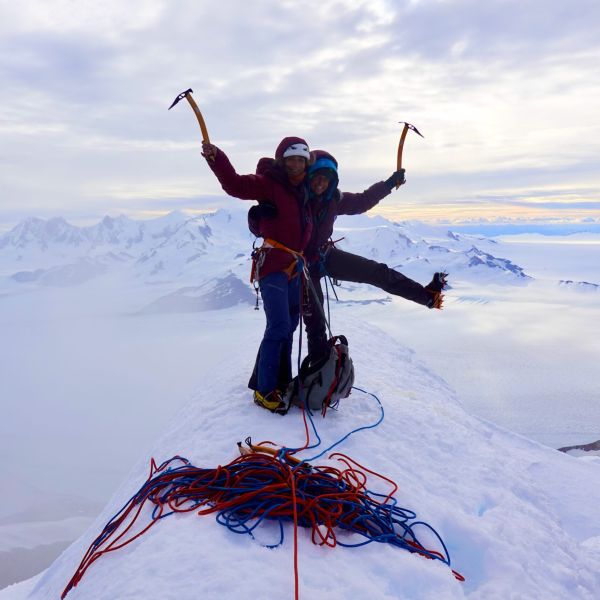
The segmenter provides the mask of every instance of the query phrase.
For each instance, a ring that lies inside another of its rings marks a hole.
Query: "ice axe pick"
[[[200,110],[193,97],[192,96],[193,90],[190,88],[177,96],[171,105],[168,110],[172,108],[181,100],[185,97],[188,102],[193,110],[195,114],[199,124],[201,130],[203,142],[210,143],[210,141],[206,125]]]
[[[420,136],[424,138],[424,137],[418,130],[415,126],[407,122],[403,122],[401,121],[404,125],[400,138],[398,147],[397,156],[397,170],[400,170],[402,167],[402,156],[404,144],[407,134],[409,129],[412,130]],[[401,184],[396,184],[396,188],[397,190]]]

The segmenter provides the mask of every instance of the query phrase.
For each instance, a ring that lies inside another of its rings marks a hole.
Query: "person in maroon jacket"
[[[259,349],[255,371],[248,386],[254,390],[254,401],[259,405],[273,412],[284,414],[288,408],[282,396],[291,378],[291,358],[293,334],[299,322],[301,293],[300,283],[304,262],[302,253],[311,237],[312,220],[305,181],[310,154],[308,146],[302,138],[288,137],[281,141],[276,150],[275,156],[260,174],[238,175],[224,152],[211,144],[203,143],[203,155],[227,194],[242,199],[265,202],[274,208],[274,216],[262,223],[261,232],[265,244],[254,255],[252,279],[258,281],[266,317],[266,329]]]
[[[309,310],[303,314],[306,330],[309,354],[316,360],[329,352],[327,340],[321,281],[322,276],[329,276],[333,279],[358,283],[366,283],[430,308],[441,308],[442,290],[446,284],[446,273],[436,273],[432,281],[425,287],[386,265],[336,248],[329,240],[333,232],[334,221],[339,214],[351,215],[363,213],[374,207],[380,200],[387,196],[396,185],[405,183],[404,169],[395,172],[388,180],[376,183],[361,193],[343,193],[338,190],[337,160],[330,154],[320,149],[312,152],[313,161],[308,170],[308,183],[313,223],[312,236],[304,253],[310,265],[311,286],[318,298],[318,304],[311,293]]]

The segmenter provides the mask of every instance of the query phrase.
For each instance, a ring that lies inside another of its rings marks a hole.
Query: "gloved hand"
[[[431,291],[440,292],[446,288],[448,284],[447,279],[449,273],[443,272],[436,272],[433,277],[430,283],[425,286],[427,290]]]
[[[391,190],[398,185],[403,185],[405,182],[405,169],[401,169],[394,172],[385,182],[388,187]]]
[[[202,156],[209,160],[214,161],[218,152],[218,148],[214,145],[203,141],[202,144]]]
[[[443,305],[444,296],[441,292],[447,287],[447,278],[448,274],[444,272],[436,272],[433,277],[432,280],[425,288],[431,295],[431,299],[427,305],[429,308],[442,309]]]

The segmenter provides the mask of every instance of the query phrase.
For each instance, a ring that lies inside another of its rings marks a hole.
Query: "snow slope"
[[[428,311],[368,286],[344,284],[340,303],[332,307],[336,331],[348,334],[359,374],[357,384],[380,394],[386,408],[386,421],[377,430],[359,434],[341,448],[360,462],[401,482],[400,502],[438,529],[450,547],[455,566],[469,581],[458,587],[444,575],[439,590],[429,582],[431,570],[445,567],[385,547],[335,551],[313,548],[306,538],[301,547],[302,597],[332,596],[338,584],[319,576],[324,555],[346,579],[354,597],[367,597],[363,576],[377,580],[371,595],[385,597],[511,597],[499,583],[503,575],[516,588],[515,597],[539,597],[527,578],[545,577],[554,568],[567,575],[557,582],[554,575],[541,588],[549,598],[575,592],[580,577],[584,598],[593,587],[588,579],[598,552],[598,522],[585,507],[598,503],[595,458],[567,458],[466,415],[452,392],[401,343],[417,349],[421,360],[450,381],[471,413],[478,413],[554,445],[593,440],[597,384],[593,380],[600,349],[589,325],[598,319],[598,264],[590,257],[588,269],[572,270],[591,254],[583,245],[568,263],[556,262],[563,254],[546,247],[540,265],[562,266],[562,270],[529,269],[532,254],[519,246],[410,223],[354,215],[336,222],[342,248],[398,266],[403,272],[424,283],[434,270],[450,269],[452,286],[446,312]],[[143,480],[151,453],[160,461],[180,452],[201,467],[227,462],[235,455],[235,442],[251,434],[294,446],[302,436],[298,414],[279,421],[249,405],[245,384],[265,317],[251,310],[254,298],[248,279],[251,238],[247,231],[244,206],[192,219],[178,212],[147,222],[107,217],[92,228],[76,228],[61,219],[28,220],[0,238],[0,318],[6,347],[0,349],[3,389],[9,401],[4,414],[2,449],[9,449],[2,479],[13,482],[18,473],[70,494],[85,491],[96,499],[101,481],[117,481],[142,451],[145,457],[84,538],[42,578],[43,585],[32,597],[43,597],[66,583],[89,542]],[[265,557],[284,573],[273,594],[292,597],[291,545],[267,553],[254,542],[235,540],[209,517],[193,519],[212,523],[180,525],[203,533],[180,550],[198,559],[191,565],[169,537],[165,543],[168,563],[183,560],[185,566],[226,564],[238,546],[250,557],[249,570]],[[49,552],[44,544],[71,541],[87,524],[81,519],[68,522],[69,508],[50,519],[7,520],[1,531],[0,561],[11,570],[7,552]],[[320,424],[330,442],[377,413],[373,404],[355,395],[347,408]],[[194,384],[202,386],[192,403],[152,452],[144,453],[148,443]],[[224,596],[239,596],[223,565],[205,596],[224,585]],[[22,598],[35,584],[29,581],[0,592],[0,598]],[[115,592],[83,591],[98,562],[72,597],[115,597]],[[551,436],[536,431],[546,420],[561,427]],[[137,564],[143,579],[147,554],[142,540]],[[137,581],[128,596],[147,597],[150,592]],[[176,527],[182,517],[172,517],[159,526]],[[533,566],[523,582],[520,564]],[[211,539],[208,549],[197,549],[198,540]],[[579,433],[566,440],[565,430],[576,428]],[[2,505],[15,496],[12,483]],[[525,544],[531,557],[515,550]],[[187,597],[176,587],[172,597]]]
[[[455,580],[445,565],[378,543],[355,549],[314,547],[305,530],[299,534],[300,597],[315,599],[434,599],[476,598],[487,599],[594,599],[600,586],[600,459],[577,459],[542,446],[467,414],[445,382],[425,368],[414,354],[375,327],[346,319],[338,321],[338,330],[348,336],[357,371],[357,385],[378,395],[385,409],[385,420],[377,428],[357,433],[337,448],[362,464],[394,479],[399,484],[398,502],[435,527],[449,547],[453,567],[467,577],[464,584]],[[270,551],[247,536],[233,535],[210,516],[185,515],[167,517],[134,543],[95,562],[68,599],[149,598],[292,598],[294,590],[291,528],[282,547]],[[295,447],[305,441],[300,413],[296,408],[285,417],[269,414],[251,404],[245,384],[255,349],[237,345],[205,385],[169,425],[148,456],[134,468],[94,524],[35,582],[25,582],[0,591],[0,600],[58,598],[93,538],[146,479],[150,455],[161,461],[180,453],[197,466],[212,467],[229,462],[236,454],[236,442],[251,434],[254,441],[265,439]],[[354,391],[339,410],[316,422],[325,448],[354,428],[375,422],[380,412],[373,398]],[[268,527],[261,535],[270,540]]]

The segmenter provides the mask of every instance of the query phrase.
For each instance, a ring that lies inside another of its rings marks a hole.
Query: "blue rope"
[[[366,489],[366,475],[361,471],[358,480],[356,475],[330,467],[311,467],[308,462],[318,459],[357,432],[377,427],[385,417],[383,406],[377,395],[357,387],[351,388],[375,398],[381,414],[375,423],[355,428],[318,454],[293,466],[286,458],[302,449],[282,448],[275,458],[259,454],[243,456],[229,464],[215,469],[199,469],[179,455],[163,462],[158,468],[152,460],[151,475],[141,487],[109,521],[100,534],[91,544],[75,574],[63,592],[61,599],[76,585],[90,565],[103,553],[127,544],[146,529],[124,541],[119,541],[137,518],[141,507],[147,500],[154,504],[149,526],[177,512],[188,512],[201,508],[200,512],[216,512],[216,521],[233,533],[250,535],[254,540],[256,531],[266,519],[277,524],[278,538],[270,544],[260,543],[267,548],[276,548],[285,542],[285,522],[311,529],[313,542],[344,547],[359,547],[373,542],[389,544],[451,565],[448,549],[438,532],[428,523],[416,520],[416,513],[399,506],[396,498]],[[438,541],[444,552],[429,550],[420,543],[415,531],[417,527],[431,531]],[[130,513],[134,515],[130,524],[115,540],[120,546],[102,548],[126,521]],[[303,450],[317,448],[323,443],[310,410],[305,410],[317,441]],[[364,537],[362,541],[353,542],[340,540],[334,528]],[[183,464],[176,467],[170,466],[175,460]],[[453,571],[455,577],[465,580],[461,575]],[[325,534],[319,528],[325,526]],[[297,504],[300,508],[295,516]]]
[[[345,547],[359,547],[373,542],[386,543],[451,565],[447,548],[437,531],[424,521],[415,521],[417,513],[399,506],[396,499],[366,490],[344,477],[344,471],[327,467],[311,467],[304,463],[291,469],[289,464],[264,455],[249,455],[217,469],[198,469],[181,457],[175,457],[163,463],[154,474],[110,521],[92,544],[84,559],[85,569],[98,557],[93,555],[96,550],[103,553],[102,546],[128,522],[114,523],[122,512],[149,501],[155,505],[152,511],[152,522],[157,521],[176,512],[189,512],[198,508],[208,511],[222,504],[223,508],[215,511],[217,522],[233,533],[250,535],[254,540],[256,531],[265,520],[276,523],[277,537],[272,543],[261,542],[265,547],[274,548],[283,545],[285,537],[285,523],[295,523],[293,506],[296,501],[300,508],[296,517],[297,526],[311,529],[314,542]],[[415,530],[418,526],[430,530],[439,541],[444,553],[426,549],[419,541]],[[362,541],[344,540],[334,533],[335,529],[362,536]],[[176,459],[184,463],[175,469],[168,466]],[[124,546],[134,537],[118,542]],[[166,507],[171,507],[170,512],[160,513]],[[322,525],[327,528],[324,534],[318,527]],[[289,482],[290,474],[294,479],[294,487]],[[291,499],[294,488],[296,500]]]
[[[304,462],[311,462],[319,458],[346,440],[355,433],[365,430],[374,428],[380,425],[383,420],[385,415],[382,403],[376,395],[357,387],[353,386],[353,389],[372,396],[377,402],[380,410],[380,415],[377,421],[374,423],[356,428],[349,432],[330,446],[318,454],[310,458],[305,459]],[[309,446],[309,448],[314,448],[319,446],[321,442],[321,439],[318,435],[314,421],[311,412],[307,410],[308,417],[312,427],[320,442],[315,446]]]
[[[433,533],[443,549],[443,556],[420,547],[419,552],[450,565],[450,558],[446,545],[435,529],[423,521],[410,521],[416,518],[416,512],[398,506],[397,498],[391,498],[383,505],[375,499],[388,497],[367,489],[361,502],[340,502],[350,512],[358,512],[358,516],[349,523],[340,520],[336,526],[351,533],[358,533],[365,539],[356,543],[345,542],[336,537],[336,544],[345,547],[359,547],[373,542],[386,543],[414,552],[416,547],[410,543],[419,544],[414,528],[418,526],[424,527]],[[229,466],[229,471],[237,473],[259,469],[261,476],[249,476],[244,479],[244,485],[235,487],[227,485],[226,476],[212,483],[211,489],[226,491],[228,497],[251,492],[258,492],[248,502],[216,512],[216,521],[234,533],[249,535],[255,539],[254,532],[265,520],[277,522],[279,532],[277,541],[263,545],[268,548],[274,548],[283,544],[285,538],[284,523],[294,521],[291,514],[275,516],[271,514],[289,505],[291,499],[287,495],[260,497],[260,491],[275,482],[280,472],[278,464],[267,465],[262,461],[247,461],[242,464]],[[152,519],[159,520],[179,511],[173,510],[160,514],[161,507],[170,501],[178,506],[187,505],[185,510],[192,510],[204,504],[201,500],[190,497],[189,493],[173,494],[174,488],[192,489],[204,473],[212,476],[213,470],[195,468],[184,458],[177,456],[162,463],[157,469],[158,475],[146,482],[109,521],[102,533],[91,546],[96,549],[115,532],[115,521],[131,503],[138,504],[148,499],[153,502]],[[305,499],[318,497],[324,506],[331,502],[340,503],[335,497],[349,489],[347,483],[319,472],[318,480],[309,485],[297,485],[296,492],[299,498]],[[359,431],[375,428],[383,421],[385,415],[383,407],[377,396],[361,388],[352,388],[376,399],[381,415],[375,423],[355,428],[321,452],[293,467],[293,470],[312,468],[306,464],[321,457]],[[323,442],[318,433],[312,414],[307,410],[309,421],[317,439],[316,443],[307,448],[316,448]],[[161,479],[162,475],[182,473],[178,479],[166,486]],[[313,522],[305,515],[299,515],[298,526],[311,527]],[[291,454],[299,449],[282,448],[278,455],[281,460],[287,452]],[[182,466],[170,467],[170,463],[177,460],[183,462]]]

